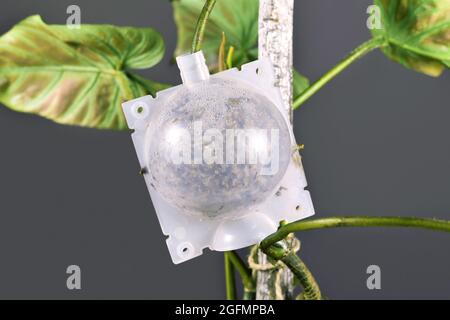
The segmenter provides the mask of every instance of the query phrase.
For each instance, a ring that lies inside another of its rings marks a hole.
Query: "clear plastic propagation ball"
[[[310,195],[306,189],[307,183],[293,133],[279,87],[276,83],[275,69],[270,61],[264,57],[236,68],[210,75],[202,51],[176,58],[183,84],[158,92],[157,97],[146,96],[123,103],[123,109],[129,128],[133,130],[132,137],[141,169],[157,215],[173,262],[177,264],[201,255],[206,248],[218,251],[234,250],[255,244],[276,230],[281,220],[291,222],[314,215],[314,210]]]
[[[291,139],[288,125],[277,107],[267,98],[246,85],[236,80],[212,79],[178,87],[154,112],[146,133],[145,157],[152,185],[159,194],[173,205],[181,209],[188,214],[210,218],[227,218],[240,217],[252,207],[262,202],[277,191],[276,188],[286,171],[291,157]]]

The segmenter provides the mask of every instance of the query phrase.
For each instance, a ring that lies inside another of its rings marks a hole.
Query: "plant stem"
[[[198,20],[194,34],[194,36],[192,46],[192,53],[194,53],[200,51],[206,27],[207,22],[216,2],[216,0],[206,0],[205,4],[201,13]]]
[[[262,249],[265,254],[276,261],[281,260],[293,273],[299,281],[301,286],[303,289],[302,296],[304,300],[322,300],[322,295],[319,287],[314,277],[310,271],[301,259],[293,252],[281,246],[273,245]]]
[[[244,289],[244,297],[243,295],[244,300],[253,300],[255,296],[255,283],[250,270],[238,255],[235,251],[226,252],[230,261],[238,272],[241,278]]]
[[[234,268],[231,262],[230,256],[229,252],[225,252],[224,255],[225,278],[226,290],[226,299],[229,300],[237,300],[236,288],[235,277]]]
[[[283,239],[291,233],[299,231],[305,231],[318,229],[342,227],[404,227],[428,229],[437,231],[450,232],[450,221],[442,220],[411,217],[387,217],[351,216],[349,217],[334,217],[319,219],[299,221],[284,225],[278,229],[278,231],[264,239],[260,244],[261,248],[265,249]]]
[[[230,46],[228,52],[226,62],[227,68],[230,69],[233,67],[233,58],[235,50],[234,46]]]
[[[357,216],[353,217],[336,217],[294,222],[289,224],[281,224],[279,229],[273,234],[267,237],[261,242],[260,247],[262,251],[276,261],[281,260],[295,274],[303,288],[303,299],[316,300],[323,299],[318,285],[310,271],[297,255],[288,249],[283,240],[290,234],[294,232],[328,228],[343,227],[404,227],[428,229],[437,231],[450,232],[450,221],[434,219],[430,219],[411,217],[378,217]]]
[[[326,84],[339,74],[354,62],[360,58],[364,56],[375,49],[381,47],[384,43],[384,38],[374,38],[364,43],[353,51],[343,60],[329,71],[317,81],[313,84],[300,95],[294,99],[293,105],[293,109],[297,109],[299,107],[318,91]]]
[[[297,255],[293,249],[287,243],[285,237],[283,240],[264,247],[260,246],[261,250],[269,257],[273,260],[278,261],[282,261],[292,272],[299,281],[300,284],[303,289],[302,295],[302,299],[307,300],[322,300],[322,295],[319,286],[311,272],[304,263]],[[282,227],[283,223],[280,224]]]
[[[299,281],[303,289],[302,295],[304,300],[323,300],[322,295],[319,287],[314,277],[310,271],[301,259],[294,253],[291,251],[288,255],[281,259],[286,266],[292,271]]]
[[[226,37],[224,32],[222,32],[222,37],[219,49],[218,60],[218,71],[221,72],[226,70],[227,68],[227,66],[225,60],[225,51],[226,41]]]

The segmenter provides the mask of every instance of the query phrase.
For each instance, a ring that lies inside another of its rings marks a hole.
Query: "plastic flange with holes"
[[[278,88],[274,86],[273,68],[269,61],[262,59],[243,65],[241,70],[233,69],[210,75],[202,51],[176,58],[184,84],[159,92],[155,98],[147,96],[124,103],[123,107],[129,128],[134,130],[132,137],[150,194],[164,234],[168,236],[167,243],[173,262],[180,263],[201,255],[204,248],[220,251],[229,251],[255,244],[276,230],[281,219],[290,222],[312,216],[314,211],[305,176],[291,125],[282,110],[283,102]]]

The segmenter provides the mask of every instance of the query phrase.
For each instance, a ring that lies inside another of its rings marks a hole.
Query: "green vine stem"
[[[231,261],[230,254],[229,252],[225,252],[224,255],[225,280],[226,288],[226,299],[229,300],[237,300],[236,288],[235,273],[234,267]]]
[[[314,277],[303,261],[293,252],[289,252],[286,256],[281,259],[281,260],[294,274],[299,281],[302,288],[303,288],[302,297],[303,300],[323,300],[322,295],[319,287]]]
[[[285,241],[280,241],[264,247],[260,246],[261,250],[271,259],[277,261],[282,261],[293,273],[299,281],[301,286],[303,289],[302,295],[302,299],[307,300],[322,300],[322,295],[319,287],[314,277],[303,261],[299,258],[295,252],[290,249]]]
[[[435,219],[431,219],[411,217],[389,217],[350,216],[346,217],[334,217],[319,219],[307,220],[294,222],[280,227],[278,231],[264,239],[260,245],[263,250],[283,239],[291,233],[299,231],[305,231],[318,229],[342,227],[403,227],[429,229],[437,231],[450,232],[450,221]]]
[[[225,253],[228,257],[230,261],[239,274],[241,278],[244,289],[243,300],[253,300],[255,297],[256,286],[250,270],[238,255],[235,251],[230,251]]]
[[[302,298],[309,300],[319,300],[323,298],[320,291],[319,287],[312,274],[303,262],[295,253],[288,249],[283,240],[293,232],[330,228],[343,227],[403,227],[429,229],[436,231],[450,232],[450,221],[435,219],[431,219],[411,217],[380,217],[356,216],[354,217],[337,217],[309,220],[295,222],[288,224],[281,223],[279,229],[273,234],[264,239],[260,245],[261,250],[271,258],[277,261],[281,260],[295,275],[303,288]]]
[[[308,268],[302,260],[294,253],[290,252],[287,256],[282,259],[283,263],[292,271],[299,281],[303,289],[301,296],[301,300],[324,300],[319,287],[314,277]]]
[[[364,56],[370,52],[384,45],[385,41],[384,38],[374,38],[364,43],[353,51],[343,60],[329,71],[317,81],[309,87],[294,100],[293,105],[293,109],[297,109],[299,107],[318,91],[326,84],[339,74],[354,62],[360,58]]]
[[[205,4],[199,17],[194,34],[192,46],[192,53],[194,53],[200,51],[208,19],[215,5],[216,1],[217,0],[206,0]]]

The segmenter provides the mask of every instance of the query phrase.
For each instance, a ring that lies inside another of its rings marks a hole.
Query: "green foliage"
[[[0,38],[0,102],[17,111],[37,114],[63,124],[110,129],[126,129],[126,124],[121,108],[121,102],[148,94],[153,94],[166,86],[142,78],[126,70],[130,69],[139,69],[152,67],[162,59],[165,49],[162,37],[154,29],[144,28],[118,27],[107,25],[84,25],[79,29],[70,29],[66,26],[46,25],[39,16],[30,16]]]
[[[218,58],[220,49],[224,52],[228,52],[231,47],[235,48],[232,61],[233,66],[239,67],[243,64],[258,59],[258,30],[259,0],[228,0],[226,1],[218,1],[209,19],[202,45],[202,50],[205,55],[208,64],[212,70],[216,71],[220,69]],[[190,51],[197,21],[205,2],[204,0],[172,0],[174,11],[175,20],[178,31],[178,41],[175,55],[187,54]],[[294,70],[294,97],[300,95],[309,85],[309,80]],[[222,33],[226,35],[226,45],[221,49]]]
[[[379,6],[381,10],[383,29],[378,30],[374,29],[372,34],[376,37],[383,37],[387,44],[382,49],[390,58],[408,67],[431,76],[439,76],[446,67],[450,67],[450,0],[375,0],[375,4]]]
[[[232,46],[235,48],[233,59],[233,66],[239,66],[253,60],[257,59],[258,23],[259,0],[228,0],[226,1],[218,1],[209,19],[202,45],[202,50],[204,53],[208,64],[212,69],[216,70],[218,66],[218,52],[221,41],[221,35],[223,31],[227,39],[227,45],[224,51],[228,52],[229,47]],[[174,16],[178,31],[178,41],[175,55],[179,55],[189,53],[191,48],[195,29],[198,18],[205,2],[204,0],[173,0]]]
[[[293,93],[294,97],[297,97],[301,94],[308,88],[310,84],[309,79],[302,75],[296,70],[294,68],[293,75]]]

